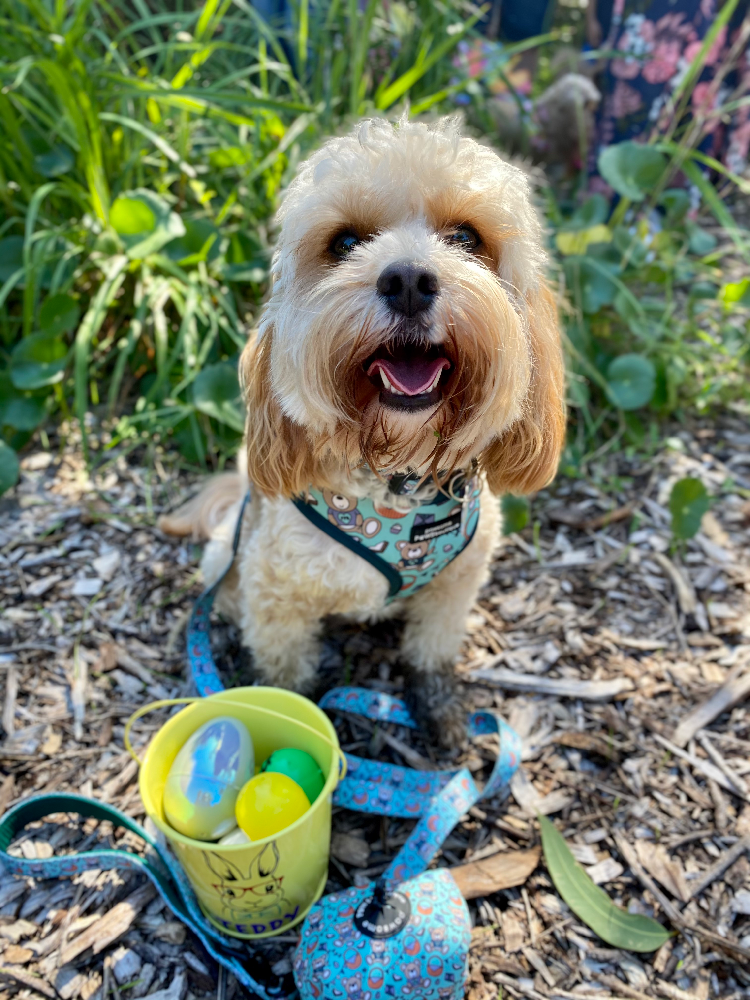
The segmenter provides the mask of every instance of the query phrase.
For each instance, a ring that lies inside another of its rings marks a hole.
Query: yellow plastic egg
[[[235,810],[238,826],[254,841],[274,835],[298,820],[310,807],[309,800],[299,785],[286,775],[275,772],[265,772],[257,775],[248,781],[242,789],[237,799]]]

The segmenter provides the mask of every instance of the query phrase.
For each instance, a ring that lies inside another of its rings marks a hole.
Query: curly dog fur
[[[248,483],[252,491],[235,565],[220,590],[218,608],[237,623],[261,676],[271,684],[309,691],[316,677],[321,619],[333,613],[364,621],[397,614],[406,620],[402,649],[409,683],[422,717],[444,744],[454,744],[461,739],[460,710],[454,693],[453,666],[464,636],[466,618],[484,580],[499,533],[499,506],[487,493],[527,493],[540,489],[554,477],[564,434],[564,374],[555,304],[546,284],[542,233],[523,172],[462,134],[455,119],[433,124],[365,120],[348,136],[332,139],[301,165],[279,211],[280,233],[272,269],[272,291],[256,332],[243,351],[240,369],[247,411],[246,442],[241,470],[215,479],[183,509],[161,519],[163,531],[208,538],[201,568],[208,585],[221,575],[230,558],[233,527]],[[420,592],[386,606],[387,583],[378,571],[307,521],[289,500],[312,486],[406,510],[415,500],[389,492],[388,477],[409,471],[424,476],[418,497],[432,496],[450,472],[477,467],[486,488],[476,535],[459,556]],[[435,371],[432,388],[425,394],[418,384]],[[401,391],[386,377],[401,372]]]

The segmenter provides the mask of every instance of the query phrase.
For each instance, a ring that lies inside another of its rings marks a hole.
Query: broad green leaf
[[[527,498],[515,496],[511,494],[505,494],[502,498],[501,502],[503,533],[509,535],[523,530],[529,522],[529,502]]]
[[[173,431],[174,439],[180,452],[187,461],[205,468],[209,447],[204,432],[200,427],[195,412],[191,411],[190,415],[176,424]]]
[[[17,390],[12,383],[9,371],[0,371],[0,427],[8,426],[18,431],[32,431],[42,422],[46,412],[45,399],[43,395],[33,395]]]
[[[39,388],[59,382],[63,377],[68,349],[64,342],[52,333],[37,333],[22,339],[13,350],[11,357],[11,378],[16,388],[27,390]]]
[[[252,160],[252,147],[229,146],[220,148],[211,152],[209,156],[209,161],[212,167],[219,169],[225,169],[243,166]]]
[[[676,481],[672,488],[669,501],[669,507],[672,517],[672,532],[676,538],[684,540],[694,537],[700,529],[702,518],[709,508],[710,504],[710,499],[704,485],[698,478],[687,477]]]
[[[212,222],[206,219],[185,221],[185,234],[172,240],[164,247],[162,252],[171,259],[182,264],[189,264],[196,263],[198,259],[213,261],[220,253],[220,232]]]
[[[76,300],[67,294],[59,294],[48,297],[44,302],[39,312],[38,325],[43,333],[56,337],[71,331],[77,324],[80,314],[79,306]]]
[[[66,173],[72,169],[75,164],[75,156],[68,146],[59,143],[53,144],[38,132],[30,129],[22,129],[22,135],[33,155],[34,166],[37,172],[46,177],[54,177]]]
[[[604,148],[598,159],[599,172],[606,182],[620,195],[633,201],[641,201],[652,191],[666,168],[668,159],[653,147],[629,141]]]
[[[615,358],[607,368],[607,394],[614,405],[623,410],[634,410],[646,405],[651,401],[655,390],[656,374],[653,363],[642,355],[631,353]]]
[[[609,202],[601,193],[595,193],[586,200],[575,212],[564,228],[572,230],[584,230],[606,222],[609,215]]]
[[[668,225],[673,226],[682,222],[690,207],[690,197],[688,193],[685,189],[677,188],[671,188],[664,191],[659,200],[659,204],[665,208],[666,212],[666,221]]]
[[[43,177],[55,177],[68,172],[73,168],[75,161],[73,154],[66,146],[57,145],[52,147],[46,152],[34,156],[34,163],[37,170]]]
[[[750,278],[744,278],[737,282],[729,283],[722,287],[719,297],[727,306],[735,303],[750,304]]]
[[[577,408],[589,406],[591,394],[587,383],[580,378],[570,378],[567,389],[567,397],[568,405]]]
[[[113,204],[110,214],[110,222],[117,233],[124,237],[140,236],[150,234],[155,228],[157,221],[156,212],[141,198],[120,196]]]
[[[691,222],[686,226],[688,234],[690,251],[698,256],[704,256],[712,251],[717,246],[717,238],[695,223]]]
[[[242,433],[244,429],[244,417],[236,369],[228,361],[206,366],[196,378],[193,384],[193,401],[196,409]]]
[[[17,483],[19,475],[19,462],[16,452],[5,442],[0,439],[0,494],[5,492]]]
[[[240,232],[232,234],[226,253],[226,265],[223,271],[224,280],[260,283],[265,279],[268,271],[268,257],[262,246],[252,235]]]
[[[631,231],[629,227],[623,226],[617,226],[613,231],[613,244],[622,256],[626,256],[632,267],[638,267],[644,264],[649,248],[642,240],[637,232]]]
[[[614,307],[619,316],[629,324],[641,318],[642,314],[637,309],[632,296],[625,294],[622,290],[618,290],[613,302]]]
[[[608,226],[599,223],[587,229],[559,232],[556,237],[556,244],[561,253],[565,255],[580,255],[585,254],[590,244],[605,243],[612,241],[612,233]]]
[[[693,283],[690,287],[689,292],[692,297],[698,299],[715,299],[719,292],[718,286],[712,282],[708,281],[700,281]]]
[[[652,952],[659,948],[671,937],[671,933],[654,919],[638,914],[629,913],[614,904],[607,894],[594,883],[574,858],[563,837],[548,818],[539,816],[545,862],[555,887],[564,901],[577,916],[603,940],[614,947],[639,952]]]
[[[23,236],[11,236],[0,239],[0,282],[6,282],[16,271],[24,266],[23,252],[24,240]]]
[[[157,252],[166,244],[174,239],[185,235],[185,227],[179,215],[171,211],[166,201],[152,192],[145,189],[139,189],[123,193],[117,198],[110,211],[110,223],[125,245],[127,255],[132,259],[140,259]]]
[[[608,274],[606,266],[603,268],[587,256],[576,255],[565,258],[564,265],[567,281],[575,300],[580,295],[581,307],[584,313],[589,314],[596,313],[600,308],[613,302],[617,290],[617,285]]]

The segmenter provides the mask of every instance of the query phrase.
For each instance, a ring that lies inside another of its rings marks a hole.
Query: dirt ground
[[[504,540],[474,612],[460,665],[467,705],[496,708],[524,739],[523,767],[506,796],[481,802],[452,833],[435,863],[452,866],[505,854],[527,857],[540,840],[536,813],[549,815],[589,874],[622,907],[654,916],[677,932],[657,953],[639,954],[609,948],[565,906],[541,861],[524,883],[470,900],[473,930],[468,999],[575,997],[692,1000],[750,997],[750,710],[750,427],[728,416],[719,425],[677,429],[654,457],[604,454],[586,479],[565,479],[533,499],[530,526]],[[179,472],[164,453],[109,455],[92,482],[73,442],[26,455],[20,486],[0,501],[0,670],[3,686],[0,810],[36,792],[74,791],[106,801],[143,822],[136,767],[123,748],[123,724],[142,703],[191,694],[185,672],[184,629],[191,604],[200,590],[197,546],[165,537],[154,527],[156,516],[195,490],[198,479]],[[242,995],[139,875],[127,872],[88,872],[70,880],[32,882],[0,874],[0,997],[116,1000],[156,995],[161,1000]],[[351,682],[398,694],[397,626],[366,628],[332,623],[327,629],[322,674],[326,686]],[[414,767],[467,765],[480,782],[486,776],[495,750],[489,737],[453,754],[439,754],[416,733],[335,716],[343,748]],[[327,892],[379,874],[406,838],[410,824],[337,811]],[[139,849],[133,836],[107,825],[60,816],[26,830],[10,850],[38,859],[101,842]],[[699,534],[681,550],[673,547],[667,503],[672,482],[685,475],[700,477],[715,500]],[[252,666],[231,627],[217,622],[213,644],[228,685],[252,681]],[[250,962],[281,990],[289,986],[293,931],[256,949]],[[136,745],[144,747],[165,713],[138,725]]]

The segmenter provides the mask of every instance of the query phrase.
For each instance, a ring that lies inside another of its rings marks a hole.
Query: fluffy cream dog
[[[452,670],[464,636],[466,618],[485,577],[500,528],[497,493],[537,491],[554,477],[564,433],[563,368],[556,311],[544,277],[546,260],[541,230],[523,173],[460,132],[456,120],[443,120],[438,125],[372,120],[361,123],[350,136],[330,140],[301,166],[279,210],[280,234],[272,270],[272,292],[256,333],[242,354],[241,377],[247,409],[246,462],[239,472],[216,477],[192,502],[160,522],[166,532],[209,538],[201,566],[207,585],[215,581],[230,561],[232,535],[242,497],[250,485],[253,500],[246,510],[238,556],[220,591],[217,607],[239,626],[261,677],[270,684],[310,691],[317,671],[321,619],[334,614],[370,621],[395,614],[405,619],[402,652],[416,711],[443,744],[456,744],[463,730]],[[461,553],[416,595],[386,605],[387,581],[379,571],[307,520],[290,501],[313,487],[404,511],[434,494],[451,472],[478,469],[484,489],[477,533]],[[424,480],[415,497],[393,495],[390,477],[410,471]]]

